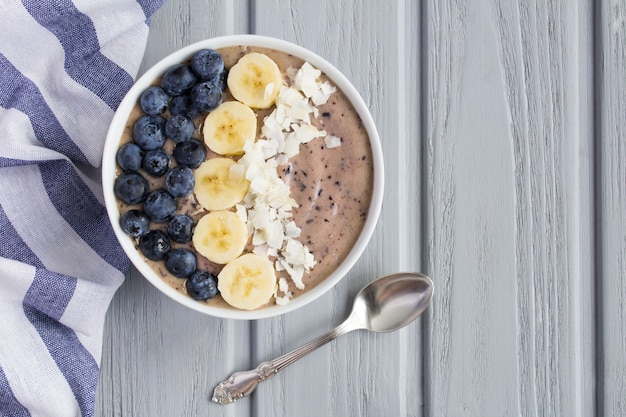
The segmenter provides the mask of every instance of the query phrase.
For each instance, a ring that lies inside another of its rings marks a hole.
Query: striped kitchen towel
[[[164,0],[1,0],[0,8],[0,416],[93,416],[101,352],[104,317],[112,296],[122,282],[129,265],[112,231],[105,211],[99,177],[104,138],[114,111],[136,76],[146,43],[149,19]]]

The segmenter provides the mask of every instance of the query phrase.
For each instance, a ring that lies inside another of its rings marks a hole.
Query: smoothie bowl
[[[129,91],[114,115],[106,140],[103,158],[103,188],[107,210],[118,240],[139,272],[163,293],[187,307],[213,316],[238,319],[257,319],[285,313],[309,303],[333,287],[357,261],[371,237],[380,212],[383,193],[383,160],[379,138],[369,111],[354,87],[337,69],[316,54],[286,41],[254,35],[236,35],[203,40],[169,55],[146,72]]]

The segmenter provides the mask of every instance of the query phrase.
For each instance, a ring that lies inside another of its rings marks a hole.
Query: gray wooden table
[[[323,0],[314,1],[170,0],[155,14],[141,72],[177,48],[205,38],[232,33],[257,33],[293,41],[327,58],[351,79],[368,104],[379,129],[386,160],[386,195],[378,228],[364,255],[344,280],[329,293],[299,311],[276,318],[250,322],[217,319],[189,311],[162,295],[134,271],[117,293],[107,317],[96,409],[98,416],[626,416],[626,4],[625,0],[515,0],[365,1]],[[348,311],[351,298],[361,286],[377,276],[401,270],[417,270],[430,274],[437,285],[433,304],[419,321],[394,334],[351,333],[310,355],[258,388],[254,395],[227,407],[208,401],[214,385],[234,371],[248,369],[294,347],[340,322]]]

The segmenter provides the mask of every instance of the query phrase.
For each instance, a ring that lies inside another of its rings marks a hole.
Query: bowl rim
[[[258,35],[227,35],[202,40],[182,48],[164,57],[146,71],[133,85],[124,97],[114,114],[106,136],[102,162],[102,181],[105,204],[109,219],[117,239],[132,263],[142,275],[146,279],[161,292],[178,303],[197,311],[215,317],[242,320],[254,320],[272,317],[293,311],[310,303],[330,290],[348,273],[363,253],[373,234],[381,212],[384,188],[384,168],[382,147],[374,121],[364,100],[349,80],[334,65],[315,53],[301,46],[282,39]],[[140,254],[131,238],[123,232],[119,224],[120,217],[116,198],[113,191],[116,168],[116,154],[122,134],[129,116],[144,89],[151,85],[171,65],[189,60],[196,51],[206,48],[216,49],[238,45],[255,46],[279,50],[299,57],[322,71],[345,94],[356,110],[369,136],[373,162],[373,175],[372,194],[366,222],[355,243],[346,257],[328,277],[311,289],[292,299],[286,305],[274,305],[255,310],[240,310],[207,305],[194,300],[178,291],[169,285],[153,271]]]

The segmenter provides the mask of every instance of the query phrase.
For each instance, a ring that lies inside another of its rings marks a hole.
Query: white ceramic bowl
[[[162,59],[139,78],[123,99],[113,118],[107,136],[103,154],[102,179],[106,206],[112,226],[121,245],[134,265],[144,277],[163,293],[177,302],[197,311],[217,317],[252,320],[274,316],[294,310],[307,304],[324,294],[345,276],[361,255],[372,235],[380,213],[383,195],[384,173],[382,151],[378,134],[375,125],[366,105],[355,88],[343,74],[327,61],[309,50],[283,40],[255,35],[235,35],[208,39],[193,44],[179,50]],[[356,242],[345,259],[332,274],[312,289],[292,299],[285,305],[274,305],[256,310],[250,311],[210,306],[196,301],[172,288],[151,269],[137,250],[132,239],[123,232],[119,224],[120,217],[114,192],[114,183],[116,172],[116,153],[119,146],[119,142],[131,111],[136,104],[142,92],[148,87],[172,65],[189,60],[197,50],[207,48],[216,49],[237,45],[244,45],[270,48],[292,54],[307,61],[325,73],[332,81],[349,99],[358,113],[369,136],[372,150],[374,173],[374,181],[372,185],[372,197],[366,222],[363,229]]]

